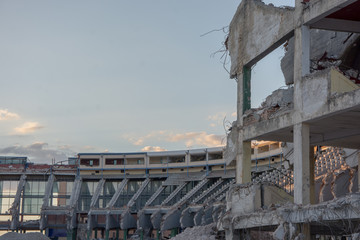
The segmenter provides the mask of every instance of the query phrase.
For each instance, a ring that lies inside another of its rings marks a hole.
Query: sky
[[[28,156],[31,161],[47,163],[64,160],[81,152],[129,152],[192,149],[225,145],[225,128],[236,119],[236,82],[228,77],[229,58],[225,58],[223,43],[227,34],[227,28],[241,0],[215,0],[179,1],[172,0],[134,1],[62,0],[1,0],[0,5],[0,81],[1,85],[0,100],[0,155]],[[253,70],[254,88],[262,90],[253,93],[253,106],[259,105],[263,99],[259,96],[266,96],[284,83],[279,65],[283,50],[279,49],[258,64]],[[274,5],[289,5],[289,0],[273,0]],[[272,71],[273,80],[268,80],[269,73],[264,70]]]

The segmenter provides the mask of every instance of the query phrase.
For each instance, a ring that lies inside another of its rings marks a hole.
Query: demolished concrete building
[[[360,146],[360,40],[360,1],[352,0],[295,0],[295,7],[276,7],[271,4],[267,5],[260,0],[242,0],[230,25],[227,46],[231,59],[230,77],[236,79],[238,88],[237,111],[237,120],[232,126],[224,156],[227,164],[232,165],[236,162],[236,184],[228,191],[226,212],[221,218],[217,227],[226,232],[226,239],[249,239],[252,232],[271,231],[275,239],[312,239],[316,237],[335,236],[358,238],[360,216],[358,211],[360,204],[357,167],[359,159],[358,150]],[[279,141],[288,143],[288,152],[291,159],[289,167],[293,172],[293,202],[265,205],[261,190],[261,184],[254,183],[251,173],[251,144],[253,140]],[[250,99],[251,71],[253,65],[282,44],[287,52],[282,60],[281,65],[288,88],[275,91],[259,109],[251,109]],[[332,146],[351,153],[352,162],[337,172],[331,168],[335,161],[325,156],[315,160],[321,146]],[[340,175],[347,178],[342,186],[334,184],[335,179],[341,179]],[[324,173],[323,166],[330,166]],[[343,148],[350,148],[356,150],[347,150]]]

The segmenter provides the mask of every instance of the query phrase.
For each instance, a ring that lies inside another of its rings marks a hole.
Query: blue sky
[[[236,82],[230,79],[222,64],[221,53],[212,55],[221,48],[227,32],[217,31],[201,36],[205,33],[228,26],[240,1],[236,0],[220,1],[211,0],[185,1],[166,0],[144,1],[110,1],[80,0],[76,1],[22,0],[2,0],[0,4],[0,79],[1,83],[0,106],[0,155],[28,155],[33,161],[50,162],[52,158],[62,160],[79,152],[124,152],[158,150],[174,150],[217,146],[223,144],[224,136],[223,120],[234,121],[236,108]],[[272,58],[279,60],[282,53],[280,49],[273,57],[257,64],[265,67],[274,62]],[[258,81],[269,75],[261,75],[262,71],[254,68],[254,82]],[[273,0],[275,5],[284,5],[287,1]],[[282,80],[278,70],[274,71],[274,78]],[[254,104],[262,101],[254,95]]]

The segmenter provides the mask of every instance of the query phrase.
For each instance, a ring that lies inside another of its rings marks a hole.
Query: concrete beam
[[[121,218],[120,223],[121,229],[136,229],[137,227],[137,223],[135,218],[134,218],[129,210],[125,210],[121,215]]]
[[[161,209],[158,210],[152,214],[150,219],[154,229],[159,230],[161,229],[161,225],[162,215],[163,215],[161,211]]]
[[[142,193],[147,186],[150,182],[150,178],[148,178],[142,182],[142,184],[138,190],[129,201],[127,205],[127,207],[132,207],[135,203],[138,198]]]
[[[311,25],[312,28],[323,29],[323,30],[338,31],[349,32],[360,33],[360,23],[356,21],[343,20],[339,19],[324,18]]]
[[[202,225],[203,219],[203,215],[204,217],[205,212],[204,208],[202,208],[198,211],[197,212],[194,217],[194,222],[195,226],[202,226],[203,224]]]
[[[163,206],[167,204],[187,185],[187,182],[183,182],[179,185],[178,186],[161,204]]]
[[[98,184],[91,199],[90,208],[94,208],[96,205],[98,201],[99,195],[100,197],[101,192],[103,189],[105,183],[105,179],[101,179],[98,183]]]
[[[308,7],[303,7],[303,23],[307,25],[312,25],[329,15],[357,1],[358,0],[325,0],[327,1],[321,0],[311,0]]]
[[[77,224],[76,217],[76,212],[78,201],[80,194],[82,183],[82,179],[81,177],[77,177],[74,182],[74,186],[73,187],[72,192],[69,203],[70,210],[68,215],[66,216],[67,218],[67,229],[72,231],[72,229],[76,228]]]
[[[117,228],[121,228],[120,227],[119,215],[117,214],[112,214],[111,211],[107,211],[106,218],[106,230]]]
[[[19,221],[20,201],[22,193],[24,189],[26,182],[26,176],[27,175],[23,174],[20,179],[14,201],[10,209],[10,213],[12,216],[12,218],[10,228],[11,230],[15,230],[18,228],[19,222]]]
[[[198,208],[195,208],[190,206],[184,209],[181,214],[180,221],[181,228],[185,229],[183,228],[191,227],[195,226],[194,219],[195,215],[199,210],[203,208],[202,204],[196,207]]]
[[[47,222],[45,218],[46,218],[44,213],[43,210],[44,209],[49,206],[49,202],[53,187],[54,182],[55,180],[55,176],[52,174],[51,174],[48,179],[47,183],[45,187],[45,191],[43,200],[43,204],[41,210],[40,226],[40,230],[42,230],[46,228],[46,222]]]
[[[145,205],[146,206],[150,206],[162,192],[165,188],[166,187],[162,185],[162,186],[158,188],[156,192],[149,198]]]
[[[128,180],[126,177],[125,180],[124,178],[120,184],[119,184],[118,188],[113,196],[107,205],[106,208],[112,208],[114,206],[120,195],[123,191],[128,182]]]
[[[223,183],[223,181],[220,177],[217,181],[208,188],[201,194],[192,201],[193,204],[196,204],[197,203],[210,194],[210,192],[211,192],[216,188]]]
[[[152,229],[153,227],[152,223],[151,222],[151,214],[146,214],[145,211],[141,210],[140,210],[137,215],[138,217],[137,224],[137,228],[148,229]]]
[[[160,227],[161,231],[168,230],[181,227],[180,221],[181,213],[180,209],[176,208],[174,208],[162,217],[161,225]]]

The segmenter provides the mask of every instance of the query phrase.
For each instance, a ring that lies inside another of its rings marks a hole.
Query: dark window
[[[80,165],[91,166],[99,166],[99,159],[80,159]]]
[[[108,158],[105,160],[105,164],[108,165],[124,165],[124,159],[116,159],[118,158],[114,159]]]

